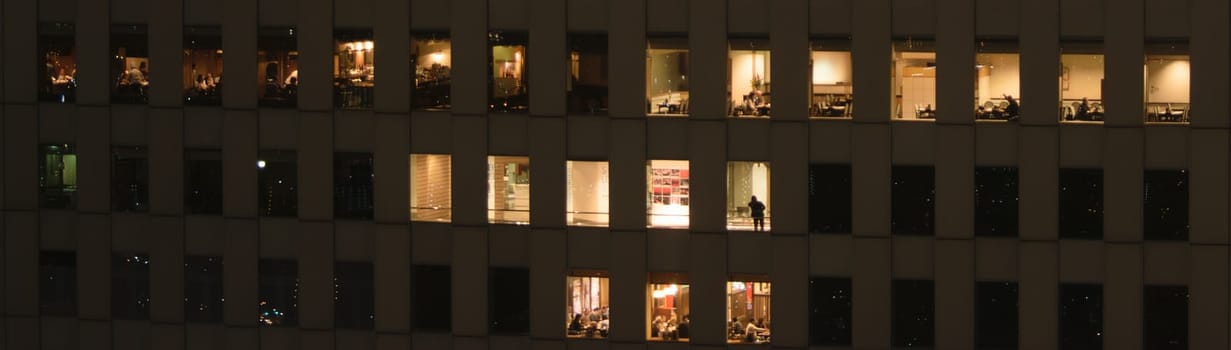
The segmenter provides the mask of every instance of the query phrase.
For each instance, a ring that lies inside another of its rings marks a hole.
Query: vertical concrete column
[[[1228,347],[1228,290],[1228,248],[1222,245],[1195,245],[1191,246],[1191,274],[1189,284],[1189,347],[1196,349],[1220,349]]]
[[[299,65],[298,109],[302,111],[332,111],[333,107],[332,97],[333,93],[332,81],[333,63],[333,0],[300,0],[297,30],[298,35]]]
[[[974,190],[975,184],[973,164],[975,164],[975,129],[969,125],[937,125],[936,151],[940,156],[935,157],[936,224],[936,237],[941,238],[964,238],[969,239],[974,237]]]
[[[334,263],[335,247],[333,225],[329,222],[305,222],[298,223],[299,230],[293,240],[297,253],[299,281],[298,299],[299,323],[301,329],[322,330],[331,330],[334,326]],[[303,334],[305,342],[309,339],[309,334]]]
[[[1021,123],[1027,125],[1056,125],[1059,119],[1056,108],[1059,98],[1059,88],[1056,81],[1043,77],[1058,77],[1060,72],[1059,55],[1060,18],[1059,13],[1059,0],[1019,1],[1021,8],[1021,18],[1028,19],[1020,21],[1021,28],[1019,32],[1021,54],[1020,59],[1021,86],[1022,96],[1030,101],[1021,105]]]
[[[149,197],[151,206],[150,213],[156,215],[183,215],[184,197],[184,118],[183,111],[179,109],[155,109],[150,111],[150,117],[147,122],[149,146],[147,154],[150,166],[148,167]]]
[[[698,0],[689,5],[689,73],[688,77],[689,95],[688,100],[689,117],[693,119],[722,119],[726,118],[728,80],[727,60],[722,58],[728,57],[727,32],[727,10],[726,1],[704,1]]]
[[[938,240],[935,244],[935,330],[936,348],[953,349],[974,349],[975,309],[974,257],[975,253],[974,240]]]
[[[1059,295],[1058,248],[1055,242],[1028,241],[1019,243],[1018,265],[1019,273],[1019,347],[1024,350],[1040,350],[1055,349],[1058,343]]]
[[[260,249],[258,220],[227,218],[223,222],[225,242],[223,256],[226,267],[223,271],[223,292],[226,299],[232,301],[224,304],[224,323],[229,331],[233,332],[237,329],[251,328],[256,332],[256,326],[252,320],[258,313],[257,307],[259,282],[258,277]],[[255,336],[251,341],[255,345]]]
[[[182,216],[151,216],[149,225],[152,241],[149,248],[150,266],[150,320],[155,323],[167,323],[172,324],[184,322],[184,282],[185,230]],[[179,332],[177,339],[182,343],[184,334]]]
[[[374,297],[379,315],[375,318],[377,332],[390,333],[409,333],[411,329],[411,304],[410,300],[411,290],[411,237],[406,223],[376,225],[374,266],[375,285]]]
[[[853,299],[852,314],[861,316],[853,318],[852,331],[852,346],[857,349],[888,349],[891,344],[892,287],[891,280],[891,243],[888,238],[876,237],[856,237],[854,241],[854,250],[852,266],[852,295],[860,296]]]
[[[374,200],[376,222],[405,225],[409,220],[409,181],[410,127],[411,123],[408,114],[391,114],[377,113],[375,117],[374,159],[376,176],[373,182],[377,189]]]
[[[452,187],[453,203],[453,216],[452,221],[455,226],[478,226],[487,224],[487,179],[489,171],[487,161],[487,128],[486,118],[479,116],[464,116],[454,114],[453,119]]]
[[[93,175],[78,177],[77,210],[82,212],[106,214],[110,213],[111,143],[110,131],[111,125],[109,108],[79,107],[76,126],[78,135],[76,144],[78,173]],[[6,118],[13,118],[16,116],[10,115]]]
[[[532,141],[529,146],[530,164],[532,179],[530,202],[530,223],[537,228],[563,228],[565,224],[565,208],[567,191],[566,156],[565,148],[566,142],[566,123],[563,117],[534,117],[529,118],[530,128],[529,133]]]
[[[528,82],[531,116],[563,116],[566,110],[565,95],[565,84],[568,78],[566,68],[569,63],[566,50],[567,8],[565,0],[528,0],[530,9],[529,38],[530,42],[527,54],[527,63],[529,71]]]
[[[1228,161],[1231,148],[1226,130],[1218,129],[1211,130],[1193,129],[1191,133],[1190,160],[1189,221],[1191,226],[1190,241],[1195,243],[1226,244],[1228,240],[1228,222],[1226,214],[1228,210],[1228,180],[1229,176]]]
[[[647,281],[647,235],[645,231],[613,231],[610,236],[609,255],[616,258],[609,261],[611,315],[614,320],[610,325],[610,342],[615,343],[638,343],[644,341],[648,335],[648,327],[647,304],[649,296]]]
[[[610,22],[623,24],[611,27],[609,32],[610,106],[610,138],[617,147],[610,147],[610,226],[613,230],[644,231],[646,222],[646,125],[644,119],[645,114],[646,34],[646,1],[642,0],[609,2]],[[632,330],[636,336],[628,338],[642,340],[644,329]],[[640,268],[644,271],[644,260]],[[613,287],[617,281],[613,278]]]
[[[101,214],[81,214],[78,219],[77,277],[78,291],[91,291],[91,293],[78,293],[78,318],[83,320],[104,321],[110,320],[111,314],[110,304],[111,290],[111,221],[109,215]],[[83,344],[92,339],[82,335]],[[10,299],[15,295],[9,293]],[[83,324],[83,334],[86,329]],[[110,334],[109,327],[106,332]]]
[[[729,278],[727,267],[728,254],[727,238],[725,234],[702,233],[691,233],[689,243],[690,311],[690,343],[695,345],[710,346],[720,346],[726,343],[725,331],[727,298],[725,285]]]
[[[75,78],[79,81],[77,92],[77,105],[82,106],[97,106],[109,104],[111,82],[115,79],[111,75],[109,66],[110,60],[104,59],[83,59],[87,57],[110,57],[110,0],[100,0],[98,1],[81,1],[77,2],[76,31],[76,48],[78,57],[83,57],[77,63],[78,70]]]
[[[257,217],[258,179],[257,165],[259,142],[259,129],[258,112],[252,111],[227,109],[223,111],[222,124],[224,131],[222,135],[222,187],[224,192],[222,209],[224,217],[233,218],[253,218]]]
[[[788,122],[772,121],[770,132],[770,164],[771,168],[770,179],[770,192],[773,203],[770,203],[772,215],[771,230],[774,235],[784,234],[788,235],[807,234],[809,214],[807,191],[803,191],[808,185],[808,152],[804,147],[808,144],[809,131],[802,122]]]
[[[609,60],[609,87],[610,115],[617,118],[630,117],[644,117],[646,110],[646,0],[641,0],[609,1],[610,23],[619,23],[610,27],[608,34]]]
[[[1106,241],[1129,242],[1140,242],[1143,237],[1142,229],[1143,201],[1144,141],[1143,128],[1127,129],[1107,129],[1103,162],[1104,172],[1104,237]]]
[[[458,0],[452,1],[451,18],[452,22],[451,39],[453,53],[452,88],[452,110],[455,115],[481,115],[487,112],[488,78],[487,25],[487,0]],[[454,203],[462,203],[456,199]]]
[[[414,74],[410,65],[410,27],[409,23],[410,9],[410,2],[398,0],[372,0],[371,4],[376,62],[382,63],[376,72],[376,84],[374,94],[374,110],[378,113],[408,113],[410,109],[411,86]],[[345,2],[337,5],[347,6]]]
[[[1144,29],[1145,25],[1144,0],[1124,0],[1105,6],[1105,22],[1106,26],[1105,47],[1105,78],[1103,95],[1106,107],[1105,123],[1109,126],[1136,126],[1144,124],[1144,76],[1142,72],[1144,61]],[[1111,217],[1112,213],[1108,211],[1107,215]]]
[[[1106,281],[1104,287],[1103,319],[1104,329],[1104,347],[1108,349],[1142,349],[1142,337],[1136,336],[1142,331],[1143,313],[1142,309],[1143,285],[1143,256],[1142,247],[1138,244],[1117,244],[1109,243],[1105,245],[1106,269]]]
[[[776,347],[806,348],[809,342],[809,309],[804,306],[809,305],[809,264],[800,263],[809,260],[809,251],[808,236],[773,236],[773,247],[772,268],[770,276],[773,289],[771,312],[775,326],[773,332],[773,342]]]
[[[936,76],[937,124],[972,124],[974,117],[974,67],[974,28],[975,0],[936,0],[937,12],[943,15],[943,20],[937,20],[937,61]]]
[[[149,71],[149,105],[153,107],[177,107],[182,106],[183,98],[183,78],[182,67],[184,54],[183,33],[183,1],[151,1],[149,3],[151,16],[149,16],[148,29],[149,56],[150,60]]]
[[[257,107],[258,79],[257,65],[253,61],[257,55],[258,25],[258,1],[242,0],[225,0],[221,5],[225,14],[222,18],[222,26],[223,66],[227,84],[223,84],[223,106],[229,109],[253,109]]]
[[[808,94],[812,75],[799,73],[809,71],[810,54],[809,33],[809,0],[774,0],[769,3],[770,18],[774,19],[770,22],[771,56],[771,81],[773,85],[773,120],[804,120],[808,119],[809,98]]]
[[[530,336],[536,340],[563,340],[564,334],[561,324],[564,320],[558,309],[567,298],[565,284],[567,257],[567,232],[563,229],[533,229],[530,235],[530,289],[531,293],[530,308]]]
[[[1020,196],[1019,219],[1020,237],[1024,239],[1045,240],[1057,240],[1058,219],[1059,167],[1059,130],[1055,128],[1037,127],[1022,127],[1019,136],[1019,192]]]
[[[334,130],[333,113],[304,112],[299,112],[298,119],[299,140],[297,149],[298,165],[298,215],[300,219],[319,221],[333,219],[333,134]]]
[[[891,131],[889,125],[857,124],[852,129],[851,144],[852,150],[852,231],[857,236],[887,237],[890,232],[890,206],[891,194],[890,190],[891,174]]]
[[[691,120],[688,124],[690,186],[689,227],[691,231],[708,232],[726,232],[726,226],[726,152],[726,122]]]
[[[39,261],[40,257],[39,248],[39,221],[37,212],[8,212],[5,216],[5,227],[3,246],[5,256],[3,260],[5,282],[2,294],[6,297],[4,307],[6,317],[28,317],[34,319],[39,316],[39,309],[37,301],[39,297]]]
[[[1228,70],[1229,49],[1227,45],[1231,28],[1228,22],[1229,5],[1227,1],[1217,0],[1190,0],[1191,16],[1190,44],[1191,50],[1191,68],[1190,96],[1192,104],[1191,111],[1191,122],[1194,127],[1226,127],[1231,124],[1227,99],[1231,77]]]
[[[891,113],[891,49],[891,0],[861,0],[852,2],[853,17],[861,20],[851,21],[852,44],[853,88],[858,94],[858,111],[853,118],[858,122],[889,121]],[[855,173],[854,179],[860,178],[859,173]],[[885,177],[886,190],[888,181]]]
[[[37,1],[4,0],[3,4],[5,8],[3,16],[3,51],[4,101],[8,104],[34,104],[37,98],[35,86],[41,76],[42,59],[37,56]]]
[[[468,337],[483,337],[488,334],[489,290],[488,244],[489,240],[487,229],[482,227],[455,227],[453,232],[452,257],[452,332],[456,339]]]
[[[5,210],[15,211],[17,210],[33,212],[39,207],[39,194],[37,173],[38,159],[38,121],[34,105],[6,105],[0,111],[0,117],[4,117],[2,123],[3,139],[0,143],[3,147],[2,156],[4,189],[0,191],[4,193],[3,204]]]

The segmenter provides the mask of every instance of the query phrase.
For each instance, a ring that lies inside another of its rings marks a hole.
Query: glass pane
[[[809,231],[816,233],[851,233],[852,201],[852,189],[851,168],[849,164],[815,164],[810,166],[809,181]]]
[[[220,27],[185,27],[184,32],[184,51],[182,81],[185,105],[221,105],[223,63],[222,54],[221,31]]]
[[[1183,40],[1153,41],[1146,44],[1145,83],[1146,118],[1146,122],[1174,122],[1185,123],[1189,121],[1190,81],[1190,59],[1188,42]]]
[[[1061,119],[1065,121],[1103,121],[1104,111],[1102,96],[1104,81],[1104,56],[1101,42],[1093,41],[1067,41],[1061,43],[1061,65],[1060,88],[1061,98],[1060,105]]]
[[[371,29],[339,29],[335,31],[333,71],[334,99],[335,107],[342,109],[369,109],[373,107],[374,91],[374,51],[373,34]]]
[[[1011,167],[976,167],[975,172],[975,234],[979,236],[992,236],[1015,237],[1018,232],[1019,197],[1018,188],[1018,169]]]
[[[976,45],[975,87],[976,119],[1005,120],[1015,120],[1019,118],[1021,90],[1020,85],[1020,57],[1017,41],[1002,41],[980,40]]]
[[[1093,349],[1103,349],[1103,290],[1102,285],[1090,284],[1060,284],[1060,325],[1059,329],[1060,349],[1064,350]]]
[[[851,58],[850,41],[846,39],[834,40],[816,39],[811,42],[810,61],[811,65],[810,102],[809,117],[822,117],[849,118],[853,116],[854,109],[853,92],[853,67]]]
[[[893,71],[892,78],[894,113],[895,119],[935,119],[936,111],[936,59],[935,42],[928,40],[903,39],[893,41]]]
[[[260,259],[258,267],[258,320],[260,326],[279,326],[294,327],[298,325],[298,316],[297,309],[299,284],[297,262],[292,260]]]
[[[259,152],[257,164],[259,185],[258,192],[258,207],[260,216],[278,216],[293,217],[297,215],[298,192],[297,181],[297,156],[295,151],[286,151],[268,150]]]
[[[185,211],[189,214],[221,214],[222,198],[222,177],[221,150],[187,150],[185,154],[185,176],[184,185]]]
[[[1145,286],[1144,295],[1144,310],[1143,319],[1144,323],[1143,348],[1147,349],[1170,350],[1183,350],[1188,349],[1189,318],[1189,294],[1187,286]]]
[[[75,25],[71,23],[39,23],[39,52],[44,64],[43,73],[39,80],[39,99],[44,102],[63,103],[74,103],[76,98],[77,82],[75,78],[77,67],[77,63],[75,43]]]
[[[647,113],[653,115],[673,115],[682,116],[688,114],[688,106],[689,90],[687,77],[689,73],[689,60],[688,39],[684,37],[649,37],[647,41],[646,81]]]
[[[525,334],[529,332],[530,295],[529,274],[528,268],[491,268],[491,274],[489,295],[490,305],[490,332],[500,334]]]
[[[297,91],[299,83],[298,68],[297,34],[294,28],[263,27],[259,29],[258,46],[258,67],[257,72],[259,79],[258,95],[259,105],[263,107],[286,108],[294,108],[297,104]]]
[[[768,117],[771,111],[771,103],[770,74],[771,62],[769,41],[764,39],[733,39],[729,41],[728,82],[728,93],[730,97],[728,114],[735,117],[744,116]]]
[[[337,262],[334,269],[335,275],[334,281],[335,319],[335,327],[342,329],[373,329],[375,309],[374,282],[373,264],[369,262]]]
[[[414,267],[412,288],[413,314],[415,329],[421,330],[446,331],[451,330],[452,301],[451,285],[451,270],[449,266],[418,265]]]
[[[647,223],[649,227],[678,228],[687,228],[689,224],[689,209],[690,205],[689,194],[689,163],[685,160],[650,160],[647,169],[647,206],[648,218]]]
[[[515,112],[524,113],[528,111],[527,64],[528,33],[522,32],[513,32],[493,31],[488,34],[488,39],[491,61],[489,75],[489,111],[496,112]]]
[[[112,25],[110,42],[111,48],[111,72],[114,79],[111,85],[111,97],[112,103],[125,104],[144,104],[148,102],[149,74],[149,59],[147,26],[143,24]]]
[[[690,303],[689,299],[690,291],[688,284],[672,283],[650,283],[649,288],[649,304],[647,340],[658,341],[667,341],[688,342],[690,337]]]
[[[1101,239],[1103,235],[1103,171],[1099,169],[1060,169],[1059,218],[1059,234],[1060,238]]]
[[[1014,282],[977,282],[976,289],[976,339],[977,347],[983,349],[1016,349],[1018,345],[1018,285]]]
[[[607,227],[609,219],[609,175],[607,162],[587,161],[568,161],[567,166],[568,197],[566,205],[568,225]]]
[[[935,192],[934,169],[930,166],[893,166],[892,174],[891,232],[895,234],[914,235],[934,235]]]
[[[1187,241],[1189,236],[1189,193],[1188,174],[1186,170],[1146,170],[1144,176],[1144,194],[1143,198],[1144,236],[1146,240],[1166,240]]]
[[[75,209],[77,193],[77,158],[74,145],[70,144],[46,144],[39,147],[39,171],[40,207],[48,209]]]
[[[76,251],[42,251],[40,255],[39,280],[39,305],[40,315],[47,316],[75,316],[77,312],[77,266]]]
[[[893,304],[892,345],[896,348],[911,348],[916,347],[929,348],[934,345],[935,313],[934,282],[929,280],[894,280],[892,294]]]
[[[184,303],[185,319],[189,322],[220,323],[223,319],[223,305],[225,298],[223,288],[223,267],[222,258],[217,256],[186,256],[184,266],[185,295]]]
[[[505,224],[528,225],[530,218],[530,170],[528,157],[492,156],[488,158],[489,171],[488,188],[488,218],[490,223]]]
[[[609,332],[610,318],[609,305],[610,291],[608,278],[602,273],[594,273],[581,276],[567,276],[566,281],[566,307],[571,315],[566,320],[566,335],[571,338],[606,338]]]
[[[768,231],[770,224],[770,174],[769,162],[728,162],[727,171],[727,230],[743,230]]]
[[[833,346],[851,346],[852,310],[852,286],[850,278],[813,278],[809,281],[810,301],[809,315],[810,327],[810,345]]]
[[[111,265],[111,310],[113,319],[136,320],[149,320],[150,289],[150,278],[149,257],[144,254],[113,253]]]
[[[412,108],[427,110],[449,110],[451,106],[451,63],[452,57],[450,36],[445,32],[417,32],[412,34],[411,54],[412,64],[415,70],[414,90],[411,102]]]
[[[371,153],[362,153],[340,152],[334,154],[334,204],[335,218],[364,219],[372,220],[374,216],[374,185],[374,161]]]
[[[770,343],[771,305],[771,286],[769,282],[729,281],[726,287],[727,311],[726,315],[729,320],[727,334],[728,343],[749,343],[766,344]]]
[[[413,221],[451,222],[451,155],[413,154],[410,157],[410,216]]]
[[[606,34],[592,34],[570,33],[568,38],[569,52],[569,78],[567,87],[568,95],[568,113],[575,114],[605,115],[608,110],[608,46]]]
[[[143,147],[131,146],[114,146],[113,151],[112,178],[112,190],[111,194],[114,212],[149,212],[148,163],[147,149]]]

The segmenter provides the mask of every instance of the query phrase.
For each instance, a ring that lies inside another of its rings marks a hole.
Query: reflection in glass
[[[728,327],[726,332],[728,343],[769,343],[771,331],[771,286],[769,282],[732,281],[727,283],[726,290]]]
[[[1102,169],[1060,169],[1059,180],[1059,203],[1058,214],[1060,238],[1095,239],[1101,239],[1103,235],[1103,204],[1104,193]]]
[[[647,169],[647,197],[648,227],[687,228],[689,224],[689,209],[690,205],[689,196],[689,163],[685,160],[650,160]]]
[[[1102,95],[1104,80],[1104,56],[1101,42],[1095,41],[1067,41],[1061,43],[1061,75],[1059,79],[1061,99],[1060,104],[1060,115],[1063,121],[1102,121],[1104,114]]]
[[[40,208],[55,209],[75,209],[77,193],[77,158],[74,145],[68,144],[48,144],[39,146],[39,172]]]
[[[186,256],[184,264],[184,305],[185,319],[190,322],[219,323],[223,321],[223,304],[225,300],[223,289],[223,267],[222,258],[218,256]]]
[[[935,119],[937,107],[936,102],[936,53],[934,40],[917,40],[908,38],[903,40],[896,40],[893,44],[893,71],[892,82],[894,107],[893,112],[896,119]]]
[[[662,278],[651,282],[662,282],[649,284],[648,290],[649,294],[648,326],[647,340],[688,342],[690,335],[690,305],[689,298],[690,292],[689,285],[670,281],[674,278]]]
[[[933,235],[935,226],[935,173],[932,166],[893,166],[891,177],[891,230],[892,234],[915,235]]]
[[[730,39],[729,44],[729,72],[728,79],[729,109],[728,114],[732,116],[749,116],[768,117],[771,111],[770,71],[771,65],[769,41],[762,39]]]
[[[299,283],[297,262],[293,260],[269,259],[260,259],[258,263],[258,326],[277,326],[294,327],[298,325],[298,293]]]
[[[184,54],[182,72],[182,86],[184,93],[184,104],[189,105],[221,105],[223,65],[221,39],[221,29],[217,27],[185,27],[184,32]]]
[[[975,167],[975,236],[990,236],[1015,237],[1018,233],[1018,220],[1019,210],[1018,169],[1014,167]]]
[[[770,175],[769,162],[728,162],[727,169],[727,230],[742,230],[769,231],[770,227]]]
[[[976,282],[976,300],[975,304],[976,320],[976,347],[983,349],[1015,349],[1018,345],[1019,314],[1018,301],[1018,284],[1014,282]]]
[[[113,319],[134,320],[148,320],[150,311],[150,261],[148,255],[131,253],[113,253],[111,260],[111,313]]]
[[[374,51],[373,34],[371,29],[360,29],[344,30],[340,29],[335,31],[333,71],[334,103],[336,108],[345,109],[372,109],[374,96]]]
[[[335,327],[341,329],[373,329],[374,325],[375,304],[374,287],[374,268],[372,262],[335,262],[334,273]]]
[[[111,48],[111,73],[114,78],[111,84],[111,99],[113,103],[132,104],[144,104],[148,102],[149,70],[149,59],[147,26],[143,24],[118,24],[112,25],[110,42]]]
[[[893,280],[892,285],[892,347],[897,348],[930,348],[934,345],[935,323],[935,297],[934,282],[929,280]]]
[[[1188,349],[1190,294],[1187,287],[1182,285],[1148,285],[1144,287],[1143,338],[1143,348],[1155,350],[1183,350]]]
[[[1190,71],[1189,46],[1187,41],[1179,40],[1172,41],[1157,41],[1146,44],[1145,82],[1146,122],[1178,122],[1185,123],[1189,121],[1190,81]]]
[[[39,311],[41,316],[73,316],[77,314],[77,260],[75,251],[42,251],[40,255],[39,270]]]
[[[689,73],[689,54],[688,39],[684,37],[665,37],[652,37],[647,39],[646,85],[647,113],[661,115],[688,115],[689,87],[687,77]]]
[[[421,154],[411,154],[410,159],[410,216],[413,221],[451,222],[451,155]]]
[[[488,218],[490,223],[505,224],[528,225],[530,220],[530,170],[528,157],[498,156],[489,156],[488,161],[489,172],[488,183]]]
[[[852,187],[851,166],[847,164],[812,164],[809,168],[809,231],[813,233],[851,233],[852,201]]]
[[[39,99],[44,102],[63,103],[75,103],[77,83],[75,78],[77,67],[75,40],[75,25],[71,23],[39,23],[39,56],[43,61],[43,67],[42,74],[39,79]]]
[[[449,110],[451,106],[451,73],[452,63],[451,41],[447,32],[416,32],[411,35],[411,53],[412,65],[415,70],[414,86],[412,100],[412,108],[427,110]]]
[[[810,104],[809,113],[810,117],[823,117],[850,118],[853,114],[853,68],[851,56],[849,39],[828,40],[822,39],[816,39],[811,41],[811,52],[810,57],[811,63]]]
[[[452,312],[452,295],[451,290],[452,282],[451,268],[446,265],[414,265],[413,270],[411,289],[414,329],[421,330],[441,331],[448,332],[451,328]]]
[[[1020,116],[1020,55],[1016,41],[1003,41],[981,40],[976,43],[975,87],[976,119],[1009,120],[1017,120]]]
[[[146,148],[137,146],[115,146],[112,150],[113,159],[111,184],[112,210],[118,212],[147,212],[149,208],[149,176],[149,170],[148,157]]]
[[[361,219],[372,219],[374,215],[374,161],[371,153],[348,152],[339,152],[334,154],[334,218]]]
[[[573,114],[606,114],[608,110],[608,75],[607,34],[592,34],[570,33],[568,38],[569,58],[569,78],[567,87],[568,95],[568,113]]]
[[[850,278],[813,277],[809,282],[809,325],[810,345],[817,346],[851,346],[852,308],[852,283]]]
[[[257,164],[259,185],[258,190],[258,210],[260,216],[279,216],[292,217],[297,215],[298,192],[297,181],[297,156],[295,151],[286,151],[271,150],[259,152]]]
[[[1175,170],[1152,170],[1145,170],[1144,179],[1143,212],[1144,221],[1143,226],[1145,240],[1164,240],[1187,241],[1189,237],[1189,178],[1187,170],[1183,169]]]
[[[530,332],[530,292],[529,269],[525,268],[498,268],[490,268],[489,309],[489,331],[494,334],[524,335]]]
[[[609,175],[607,162],[591,161],[568,161],[567,166],[567,216],[566,220],[568,225],[581,226],[607,226],[609,218]]]
[[[221,150],[186,150],[185,155],[184,189],[185,211],[189,214],[221,214],[222,201],[222,177]]]
[[[567,297],[566,306],[569,314],[566,318],[566,335],[571,338],[604,338],[608,336],[610,321],[609,303],[610,293],[608,279],[604,273],[598,272],[591,273],[577,273],[566,278],[566,293]]]
[[[1072,284],[1066,283],[1060,285],[1059,334],[1061,350],[1098,349],[1103,349],[1103,286],[1098,284]]]
[[[281,107],[292,108],[297,105],[297,96],[299,82],[298,73],[298,57],[296,32],[294,28],[263,27],[259,29],[258,44],[258,68],[259,84],[258,95],[260,107]]]
[[[496,112],[527,112],[529,103],[527,81],[526,57],[528,44],[528,34],[524,32],[515,32],[493,31],[488,34],[488,40],[491,60],[489,68],[489,111]]]

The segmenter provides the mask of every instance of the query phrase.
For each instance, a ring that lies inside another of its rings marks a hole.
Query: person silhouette
[[[754,227],[754,231],[764,231],[764,216],[766,207],[764,203],[758,201],[756,196],[751,196],[751,199],[748,205],[751,211],[751,215],[753,219]]]

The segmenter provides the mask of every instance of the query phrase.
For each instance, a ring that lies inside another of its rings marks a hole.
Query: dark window
[[[508,112],[523,113],[527,112],[529,104],[527,82],[527,58],[528,34],[524,32],[493,31],[488,33],[489,55],[490,60],[489,69],[489,111],[496,112]]]
[[[516,334],[525,334],[529,332],[529,318],[530,300],[529,273],[527,268],[491,268],[489,297],[490,306],[490,329],[491,333]]]
[[[77,314],[77,305],[76,301],[77,289],[77,276],[76,253],[71,251],[42,251],[40,255],[40,294],[39,298],[40,308],[40,314],[44,316],[73,316]]]
[[[258,269],[258,299],[259,324],[263,326],[284,326],[293,327],[298,325],[297,303],[299,284],[297,262],[292,260],[260,259]]]
[[[112,193],[113,212],[149,212],[148,173],[148,161],[146,148],[137,146],[113,146]]]
[[[1189,201],[1188,174],[1186,170],[1147,170],[1144,174],[1144,186],[1143,218],[1144,238],[1148,240],[1187,240],[1189,235]]]
[[[51,144],[39,146],[39,171],[40,207],[50,209],[75,209],[76,205],[77,189],[77,157],[74,146],[70,144]]]
[[[914,347],[932,347],[934,343],[934,282],[927,280],[894,280],[892,293],[893,305],[892,346],[905,348]]]
[[[294,108],[297,104],[297,89],[299,84],[298,71],[298,57],[296,31],[292,28],[263,27],[258,30],[258,66],[259,86],[258,91],[259,105],[263,107],[284,108]]]
[[[219,323],[223,321],[223,303],[224,299],[223,282],[223,263],[221,257],[213,256],[186,256],[184,265],[185,271],[184,309],[186,322]]]
[[[412,287],[413,313],[415,328],[419,330],[446,331],[451,330],[451,302],[452,298],[451,289],[451,270],[449,266],[414,266]]]
[[[976,347],[982,349],[1016,349],[1018,345],[1018,284],[1013,282],[978,282],[976,286]]]
[[[569,60],[568,110],[570,114],[606,115],[608,108],[608,39],[606,33],[570,33],[568,38]]]
[[[1188,288],[1184,286],[1144,286],[1144,349],[1161,350],[1183,350],[1188,349],[1188,318],[1189,297]]]
[[[810,299],[810,344],[816,346],[851,346],[852,318],[852,283],[850,278],[828,278],[818,277],[811,279],[809,283]]]
[[[411,35],[412,39],[411,52],[412,65],[415,69],[414,88],[411,102],[414,109],[423,110],[449,110],[451,106],[451,73],[452,62],[451,41],[447,32],[416,32]]]
[[[334,162],[334,209],[336,218],[373,219],[373,186],[374,176],[373,157],[371,153],[335,153]]]
[[[893,166],[892,171],[891,231],[895,234],[912,235],[934,235],[934,210],[935,202],[934,169],[930,166]]]
[[[334,104],[337,109],[369,109],[373,107],[374,97],[374,54],[373,31],[369,29],[336,29],[335,33],[335,47],[333,65]]]
[[[43,62],[42,74],[39,78],[39,99],[44,102],[61,103],[75,103],[77,83],[75,79],[77,67],[75,44],[75,25],[71,23],[39,23],[39,57]]]
[[[1103,349],[1102,335],[1103,329],[1103,289],[1101,285],[1091,284],[1062,284],[1060,288],[1060,346],[1061,350],[1072,349]]]
[[[298,188],[297,183],[297,155],[295,151],[261,151],[257,163],[259,178],[258,201],[259,215],[264,216],[288,216],[292,217],[297,215]]]
[[[185,105],[197,105],[214,106],[221,105],[222,99],[222,75],[223,69],[221,31],[220,27],[184,27],[184,59],[182,68],[185,75],[182,80],[182,85]]]
[[[1059,237],[1064,238],[1093,239],[1101,239],[1103,235],[1103,171],[1099,169],[1060,169],[1059,215]]]
[[[123,104],[144,104],[148,102],[149,79],[149,58],[147,25],[143,24],[112,24],[110,41],[111,49],[111,75],[113,79],[109,84],[111,88],[111,97],[112,103]]]
[[[217,150],[187,150],[185,154],[184,190],[185,210],[187,214],[220,214],[222,203],[222,171],[221,152]]]
[[[150,273],[148,256],[143,254],[136,254],[114,253],[112,257],[111,310],[113,319],[140,320],[149,320],[150,289]]]
[[[1014,237],[1018,235],[1018,224],[1019,206],[1018,169],[1010,167],[977,167],[975,171],[975,232],[977,236]]]
[[[345,329],[372,329],[374,325],[375,301],[373,264],[369,262],[336,262],[335,267],[334,289],[335,301],[335,327]]]
[[[851,233],[852,201],[852,185],[851,168],[849,164],[815,164],[810,166],[809,179],[809,228],[812,233]]]

